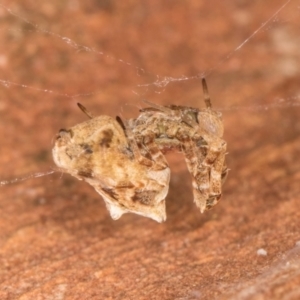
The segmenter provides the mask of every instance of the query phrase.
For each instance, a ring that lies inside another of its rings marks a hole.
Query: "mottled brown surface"
[[[90,186],[66,175],[56,174],[1,187],[0,208],[0,299],[260,299],[300,299],[300,163],[299,116],[300,74],[299,1],[290,1],[283,11],[238,51],[233,51],[285,2],[279,0],[255,1],[95,1],[60,1],[7,0],[2,2],[15,13],[40,27],[34,27],[0,7],[0,79],[9,81],[0,86],[1,179],[17,178],[30,173],[49,169],[53,164],[51,156],[52,141],[59,129],[71,126],[86,119],[75,103],[79,101],[95,114],[120,115],[124,118],[136,116],[144,98],[157,103],[195,106],[204,105],[199,79],[173,82],[165,86],[139,86],[169,77],[193,76],[205,71],[209,72],[207,79],[214,107],[223,111],[226,139],[228,143],[228,165],[231,170],[224,188],[224,196],[215,208],[201,215],[192,202],[191,184],[182,156],[175,153],[167,156],[173,169],[167,204],[168,220],[162,224],[134,215],[126,215],[116,222],[111,219],[100,196]],[[259,249],[267,250],[266,256],[256,254]],[[72,40],[83,46],[75,47]]]

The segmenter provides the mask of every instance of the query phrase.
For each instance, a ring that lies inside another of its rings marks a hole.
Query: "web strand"
[[[248,37],[233,50],[222,58],[221,60],[212,67],[205,71],[193,76],[187,76],[183,75],[179,77],[163,76],[156,75],[157,79],[153,82],[135,85],[137,88],[154,86],[160,88],[164,88],[171,83],[183,82],[184,81],[198,80],[203,77],[208,77],[212,74],[222,65],[227,61],[238,51],[239,51],[263,29],[273,20],[277,18],[280,12],[282,12],[292,0],[287,0],[273,15],[264,22]],[[16,13],[9,8],[0,3],[0,6],[10,14],[20,20],[34,28],[34,30],[25,30],[29,31],[46,34],[57,38],[61,40],[69,46],[79,52],[81,51],[90,52],[112,59],[129,67],[135,68],[140,73],[151,75],[154,75],[142,68],[136,66],[131,63],[119,58],[116,58],[94,48],[79,44],[70,38],[62,36],[56,33],[43,29],[38,25],[30,21]],[[62,93],[52,90],[39,88],[3,79],[0,79],[0,83],[4,86],[8,87],[13,86],[31,89],[37,91],[70,98],[88,97],[97,94],[97,92],[91,92],[75,94]],[[133,91],[134,94],[138,95],[137,91]]]
[[[260,32],[270,24],[273,20],[277,19],[279,14],[283,11],[292,0],[288,0],[278,9],[249,36],[241,43],[226,55],[218,62],[214,66],[203,72],[192,76],[187,76],[183,75],[179,77],[165,76],[156,75],[156,80],[153,82],[135,85],[137,87],[147,88],[152,86],[163,89],[169,85],[169,84],[194,80],[198,80],[203,77],[209,77],[222,65],[238,52],[256,36]],[[81,45],[72,39],[44,29],[16,13],[7,7],[0,3],[0,7],[7,11],[11,15],[34,28],[25,31],[29,32],[33,32],[51,36],[61,41],[71,48],[78,52],[83,52],[93,53],[111,59],[136,70],[140,74],[148,74],[154,77],[154,74],[146,71],[145,69],[135,66],[135,65],[120,58],[116,58],[92,47]],[[295,96],[279,100],[275,100],[271,103],[265,104],[258,104],[246,106],[238,106],[222,107],[216,110],[225,112],[242,110],[251,112],[290,107],[296,107],[300,106],[300,95],[295,95]],[[62,96],[68,98],[73,98],[86,97],[97,94],[97,92],[91,92],[75,94],[63,93],[53,90],[40,88],[3,79],[0,79],[0,83],[5,87],[9,88],[12,86],[25,89],[29,89],[58,96]],[[0,187],[10,184],[21,182],[26,180],[50,175],[58,171],[56,170],[50,170],[45,172],[39,172],[16,178],[9,180],[4,180],[0,181]],[[139,97],[140,95],[134,91],[132,93],[136,93]]]
[[[8,180],[4,180],[0,181],[0,187],[11,184],[17,183],[28,180],[28,179],[37,178],[50,175],[58,171],[54,170],[48,170],[50,171],[43,172],[39,172],[31,174],[21,177],[16,178],[14,179]]]

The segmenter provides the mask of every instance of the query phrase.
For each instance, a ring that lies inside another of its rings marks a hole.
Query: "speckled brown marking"
[[[129,158],[132,159],[134,159],[134,155],[132,151],[129,147],[125,147],[119,150]]]
[[[80,170],[82,171],[78,171],[77,175],[80,176],[87,178],[93,178],[92,171],[88,170]]]
[[[208,210],[212,208],[213,206],[217,204],[221,197],[221,194],[217,195],[211,196],[206,200],[206,205]]]
[[[93,152],[93,151],[90,145],[88,144],[81,144],[81,146],[84,150],[86,154],[92,154]]]
[[[126,188],[124,189],[130,188],[134,188],[135,186],[130,182],[126,183],[122,184],[124,183],[122,183],[117,186],[118,190],[119,189]]]
[[[134,195],[133,197],[132,195],[132,200],[135,202],[140,202],[142,204],[147,205],[151,205],[155,196],[156,192],[154,191],[145,191],[137,190]]]
[[[116,200],[118,200],[118,196],[114,191],[114,189],[110,188],[102,188],[103,193],[104,192],[112,198]]]
[[[112,141],[112,139],[114,135],[113,131],[111,129],[107,129],[102,132],[103,133],[103,137],[100,142],[100,146],[104,147],[109,148]]]

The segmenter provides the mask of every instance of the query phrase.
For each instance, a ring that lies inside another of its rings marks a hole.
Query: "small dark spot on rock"
[[[49,151],[45,149],[40,151],[36,154],[38,155],[35,155],[35,160],[40,162],[44,162],[48,160],[49,158]]]

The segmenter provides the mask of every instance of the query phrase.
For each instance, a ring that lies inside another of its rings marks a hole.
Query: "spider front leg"
[[[221,186],[227,174],[227,168],[224,164],[226,149],[226,143],[221,139],[216,137],[212,138],[204,134],[199,138],[192,139],[184,136],[178,137],[181,141],[188,169],[192,176],[193,180],[193,189],[194,201],[199,208],[202,213],[207,209],[209,209],[217,203],[221,196]]]

